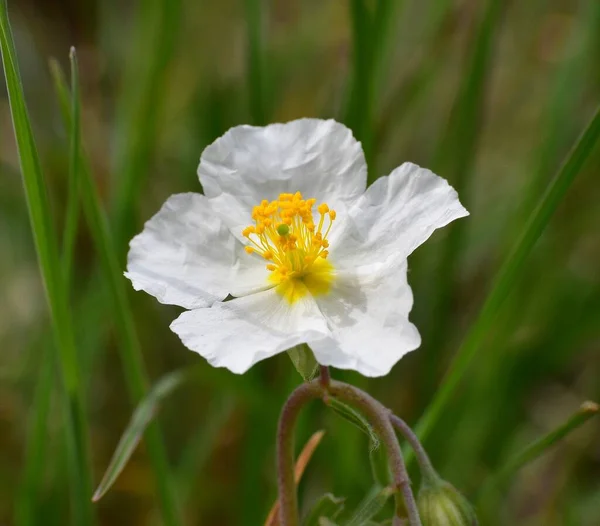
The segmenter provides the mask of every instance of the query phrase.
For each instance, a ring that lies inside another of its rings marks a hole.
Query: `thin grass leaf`
[[[47,421],[54,384],[54,357],[52,349],[48,349],[48,344],[43,344],[44,351],[34,398],[30,437],[27,444],[27,453],[25,457],[24,475],[17,501],[16,520],[17,524],[23,526],[34,524],[37,505],[39,497],[36,487],[42,479],[45,465],[45,446],[47,442]],[[79,149],[79,105],[78,72],[75,50],[73,47],[70,54],[72,82],[72,110],[74,117],[71,129],[70,152],[70,159],[67,207],[63,239],[62,259],[64,277],[68,294],[72,267],[73,251],[78,224],[78,188],[77,161]]]
[[[146,397],[148,381],[144,367],[139,343],[122,273],[102,205],[93,180],[89,165],[81,149],[79,162],[81,179],[80,188],[84,211],[100,261],[100,266],[108,285],[108,291],[119,343],[119,347],[127,385],[132,401],[137,403]],[[163,519],[167,526],[179,526],[181,522],[175,498],[174,484],[168,464],[165,450],[159,428],[156,422],[150,422],[147,428],[145,437],[149,454],[155,474]],[[70,111],[68,89],[59,67],[54,61],[51,67],[65,127],[70,128],[73,116]]]
[[[73,511],[78,524],[94,524],[93,513],[87,497],[91,488],[91,470],[89,465],[87,428],[83,394],[79,372],[72,319],[69,313],[66,289],[59,257],[57,237],[53,226],[48,197],[26,107],[8,15],[6,1],[0,0],[0,44],[13,124],[35,245],[52,321],[64,389],[66,439],[69,446],[69,458]]]
[[[68,174],[68,191],[62,253],[65,279],[67,283],[67,289],[72,277],[73,259],[75,242],[78,226],[79,204],[79,162],[80,140],[80,105],[78,68],[76,52],[74,46],[70,52],[71,76],[71,112],[73,116],[70,132],[69,167]]]
[[[482,491],[483,496],[494,488],[498,488],[503,485],[522,468],[539,457],[544,454],[561,440],[572,432],[580,427],[593,417],[598,415],[600,411],[600,406],[594,402],[588,401],[582,404],[578,411],[573,414],[568,420],[558,427],[539,439],[533,442],[520,452],[506,462],[500,470],[489,482]]]
[[[469,199],[468,190],[473,172],[478,140],[481,131],[486,89],[493,56],[494,44],[505,3],[500,0],[487,0],[484,11],[468,48],[470,53],[462,77],[463,81],[459,89],[444,136],[440,140],[438,149],[433,162],[434,171],[448,179],[468,208]],[[439,352],[448,333],[448,325],[452,318],[448,314],[451,310],[457,271],[466,233],[469,222],[456,222],[443,240],[439,265],[438,282],[435,286],[435,300],[432,310],[432,316],[427,354],[427,360],[433,363],[439,361]]]
[[[353,131],[357,139],[361,142],[369,170],[369,180],[374,180],[374,172],[372,164],[372,126],[374,78],[372,74],[372,50],[374,46],[373,37],[373,16],[366,4],[365,0],[349,0],[352,29],[352,74],[349,97],[344,121]]]
[[[150,0],[138,4],[138,12],[134,19],[141,21],[134,31],[133,51],[128,57],[123,83],[123,92],[117,112],[116,149],[114,168],[115,176],[111,210],[115,228],[115,246],[121,259],[124,255],[128,241],[136,229],[135,215],[144,184],[144,180],[151,171],[150,167],[156,145],[160,112],[169,93],[167,86],[170,70],[168,66],[173,56],[181,26],[182,0]]]
[[[600,108],[598,108],[589,124],[579,139],[557,175],[543,196],[524,228],[522,235],[501,266],[478,316],[457,353],[443,382],[426,412],[416,427],[416,432],[422,441],[426,438],[451,399],[493,324],[504,301],[523,272],[527,258],[577,175],[580,171],[600,136]],[[407,463],[412,457],[411,453],[407,451]]]
[[[373,81],[373,96],[375,100],[380,96],[382,87],[385,83],[390,47],[390,43],[395,22],[399,19],[398,13],[404,0],[378,0],[375,9],[373,17],[372,69]]]
[[[32,526],[36,524],[39,511],[40,492],[39,487],[42,481],[46,465],[48,417],[50,406],[52,389],[54,384],[54,351],[49,343],[35,346],[37,350],[41,347],[43,354],[37,380],[30,419],[28,438],[24,456],[25,463],[15,505],[15,526]]]
[[[363,526],[376,516],[384,507],[389,499],[395,492],[394,488],[388,487],[382,488],[374,486],[360,504],[358,508],[348,520],[341,522],[342,526]]]
[[[102,498],[114,483],[128,462],[140,441],[149,424],[155,417],[162,401],[191,377],[190,370],[183,370],[170,373],[160,379],[138,406],[135,410],[126,429],[122,435],[103,478],[91,499],[96,502]]]
[[[248,77],[247,82],[248,88],[249,106],[252,124],[257,125],[266,125],[266,109],[265,84],[263,49],[263,0],[245,0],[248,46],[247,69]]]

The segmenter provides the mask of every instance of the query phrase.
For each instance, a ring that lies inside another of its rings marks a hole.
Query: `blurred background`
[[[386,378],[370,379],[337,370],[332,375],[366,389],[413,425],[423,413],[479,310],[501,262],[522,231],[529,214],[594,111],[600,97],[600,3],[596,0],[479,1],[475,0],[288,0],[284,1],[100,0],[13,0],[9,9],[27,101],[59,232],[65,217],[69,145],[47,61],[53,56],[68,74],[68,47],[77,46],[80,68],[83,141],[108,217],[123,269],[129,239],[172,193],[201,190],[195,173],[202,149],[234,124],[284,121],[307,116],[336,118],[351,126],[365,147],[371,180],[407,160],[431,168],[455,185],[471,216],[437,233],[408,260],[415,304],[411,318],[423,334],[423,348],[405,357]],[[500,493],[478,502],[478,491],[512,453],[562,423],[585,400],[600,400],[600,149],[596,147],[541,239],[466,377],[424,444],[442,475],[478,504],[482,525],[600,525],[600,420],[592,420],[512,479]],[[180,312],[128,287],[145,364],[152,383],[169,371],[196,364],[194,378],[165,401],[158,416],[185,525],[261,525],[276,497],[274,450],[278,413],[289,392],[301,381],[285,354],[261,363],[242,377],[212,368],[182,346],[167,326]],[[0,526],[65,525],[70,519],[66,447],[58,375],[46,365],[53,350],[51,328],[36,260],[4,84],[0,112]],[[89,229],[82,213],[77,234],[71,303],[88,418],[94,483],[98,483],[135,406],[127,393],[113,311]],[[298,433],[299,446],[317,429],[327,430],[299,488],[304,505],[328,490],[356,505],[372,484],[366,436],[316,403],[303,416]],[[154,477],[143,442],[110,492],[95,507],[99,525],[160,525]],[[32,458],[32,428],[41,417],[45,437]]]

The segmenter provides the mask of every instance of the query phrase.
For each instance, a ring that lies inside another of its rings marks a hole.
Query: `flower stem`
[[[422,526],[416,504],[410,485],[410,481],[407,473],[399,444],[390,420],[391,412],[379,402],[363,391],[348,384],[331,380],[329,387],[329,394],[359,409],[369,421],[385,446],[395,487],[399,490],[402,495],[407,512],[410,526]],[[398,504],[398,492],[396,498]],[[290,526],[284,522],[284,526]]]
[[[331,381],[330,371],[328,366],[320,366],[320,372],[319,381],[321,385],[324,389],[328,389]]]
[[[404,420],[394,414],[390,414],[389,417],[393,426],[407,441],[413,450],[420,468],[423,479],[432,482],[438,480],[439,476],[432,464],[427,453],[416,435]]]
[[[279,421],[277,439],[277,459],[278,485],[280,508],[280,520],[281,526],[299,526],[299,519],[296,486],[294,478],[294,432],[297,419],[300,412],[304,405],[314,399],[321,397],[326,393],[319,382],[310,382],[301,385],[293,391],[283,407]]]

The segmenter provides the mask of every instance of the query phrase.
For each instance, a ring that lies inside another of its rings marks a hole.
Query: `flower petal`
[[[378,179],[352,207],[348,212],[348,216],[337,231],[332,231],[330,238],[332,262],[339,268],[350,268],[378,262],[384,262],[390,257],[405,259],[437,229],[446,225],[456,219],[470,214],[460,203],[456,192],[446,180],[412,163],[404,163],[393,171],[389,176]]]
[[[243,247],[231,234],[228,229],[211,209],[206,198],[199,194],[189,193],[173,195],[169,198],[158,213],[146,222],[143,232],[131,240],[126,274],[136,290],[143,290],[157,298],[161,303],[178,305],[188,308],[206,307],[234,292],[244,294],[269,287],[263,260],[249,256],[243,252]]]
[[[210,308],[200,309],[184,312],[171,324],[171,328],[181,339],[185,346],[207,359],[210,364],[216,367],[224,367],[237,374],[244,373],[254,364],[298,344],[311,340],[323,338],[329,334],[327,325],[314,300],[309,294],[291,306],[272,289],[265,291],[229,301],[216,303]]]
[[[406,280],[407,265],[405,261],[392,265],[373,265],[339,273],[329,295],[317,298],[318,304],[329,325],[331,336],[309,343],[319,363],[323,365],[329,365],[342,369],[351,369],[372,377],[385,375],[404,355],[420,346],[421,340],[418,331],[408,318],[413,302],[412,291]]]
[[[264,199],[273,200],[281,193],[302,192],[306,198],[314,197],[320,202],[325,201],[334,208],[338,202],[349,203],[358,198],[366,189],[366,164],[360,143],[355,140],[350,130],[343,125],[332,120],[301,119],[282,124],[274,124],[264,127],[240,126],[231,129],[204,150],[198,170],[198,174],[206,196],[211,200],[211,204],[237,236],[237,230],[251,223],[251,209]]]

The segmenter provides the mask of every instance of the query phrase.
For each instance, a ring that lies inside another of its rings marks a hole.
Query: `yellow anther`
[[[254,224],[242,229],[242,235],[248,239],[252,245],[244,248],[248,254],[259,254],[269,263],[265,266],[272,274],[270,279],[279,286],[288,282],[287,292],[283,293],[290,301],[304,290],[311,289],[323,294],[328,288],[332,278],[332,265],[324,260],[330,255],[328,249],[330,244],[327,238],[337,214],[324,202],[316,207],[321,218],[315,223],[313,217],[314,208],[317,202],[315,198],[304,199],[300,192],[295,193],[281,193],[276,200],[270,201],[264,200],[252,209],[252,217]],[[300,279],[303,285],[293,285]]]

